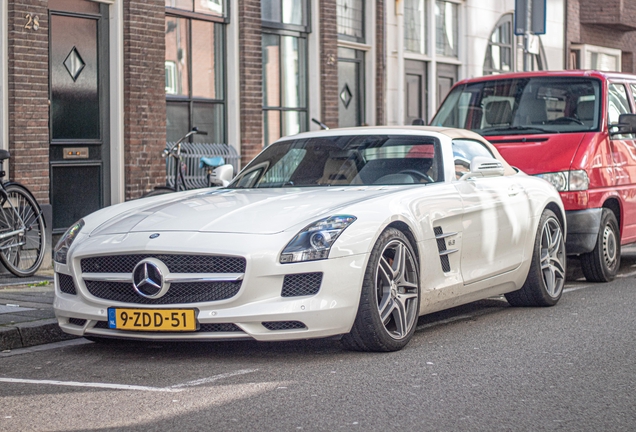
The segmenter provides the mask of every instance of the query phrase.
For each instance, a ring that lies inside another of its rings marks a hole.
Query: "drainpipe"
[[[404,49],[404,4],[403,0],[396,0],[395,5],[395,9],[397,20],[397,90],[397,125],[403,125],[405,117],[405,72]]]

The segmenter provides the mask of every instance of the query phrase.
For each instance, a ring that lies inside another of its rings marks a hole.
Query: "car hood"
[[[307,224],[316,219],[329,216],[340,208],[359,202],[375,198],[402,188],[390,187],[361,187],[333,188],[322,188],[248,189],[237,190],[221,189],[199,193],[172,194],[173,199],[166,199],[165,196],[147,199],[148,203],[114,216],[95,228],[90,236],[136,232],[195,231],[208,232],[259,234],[274,234],[285,230],[303,222]]]
[[[581,143],[588,133],[564,133],[563,134],[522,136],[517,135],[485,137],[494,145],[509,164],[522,170],[528,174],[532,175],[550,172],[564,171],[569,169]]]

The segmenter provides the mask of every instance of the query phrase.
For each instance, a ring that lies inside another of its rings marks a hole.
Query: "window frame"
[[[367,44],[367,26],[366,19],[368,11],[366,5],[367,2],[363,0],[359,0],[362,8],[361,13],[361,20],[360,22],[362,35],[360,37],[348,35],[345,33],[340,33],[338,28],[342,26],[338,22],[341,18],[338,12],[340,8],[339,1],[336,1],[336,25],[337,39],[340,41],[345,41],[363,44]]]
[[[309,131],[309,60],[308,56],[309,48],[309,34],[311,30],[311,10],[308,0],[302,0],[303,25],[290,24],[265,20],[261,20],[262,31],[261,36],[261,44],[263,48],[264,35],[273,35],[279,38],[278,47],[283,46],[280,42],[283,37],[293,37],[298,39],[298,54],[299,58],[298,79],[300,90],[298,94],[299,100],[299,106],[293,107],[284,106],[283,89],[283,56],[279,56],[278,74],[279,92],[278,99],[280,105],[266,105],[265,94],[266,81],[263,77],[262,119],[263,123],[262,143],[264,148],[275,141],[269,142],[268,127],[271,127],[267,119],[269,112],[279,112],[278,127],[278,137],[284,137],[285,118],[284,113],[289,112],[299,112],[299,132]],[[265,62],[263,62],[261,67],[264,73]]]
[[[174,8],[166,7],[165,21],[171,18],[184,19],[188,22],[187,60],[188,64],[188,86],[187,95],[176,95],[166,93],[166,105],[188,105],[188,127],[186,132],[199,125],[194,124],[194,112],[196,104],[203,104],[217,107],[221,105],[222,115],[222,131],[218,134],[220,143],[226,143],[228,135],[228,107],[227,94],[228,90],[227,77],[227,25],[229,21],[229,2],[226,2],[226,17],[220,17],[192,12]],[[193,28],[192,21],[196,20],[213,24],[214,37],[221,36],[221,42],[215,41],[216,49],[220,49],[221,53],[215,56],[220,62],[221,97],[209,98],[193,96],[193,69],[192,65],[193,39]],[[202,138],[195,135],[190,136],[188,142],[209,142],[210,138]],[[215,26],[223,26],[219,29]]]

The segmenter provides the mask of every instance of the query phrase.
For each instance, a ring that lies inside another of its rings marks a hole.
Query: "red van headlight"
[[[566,171],[551,173],[547,173],[537,174],[537,177],[542,178],[552,184],[559,192],[572,191],[583,191],[588,189],[589,185],[589,179],[585,170],[574,170],[572,171]]]

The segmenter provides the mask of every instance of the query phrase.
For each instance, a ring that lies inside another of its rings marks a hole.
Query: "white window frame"
[[[580,59],[581,69],[592,69],[591,64],[592,55],[593,53],[613,56],[617,58],[617,72],[622,71],[622,64],[621,60],[622,52],[620,49],[616,49],[586,44],[571,44],[571,51],[580,51]]]

